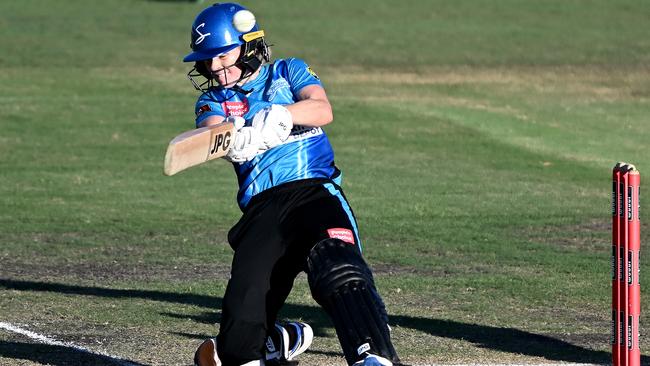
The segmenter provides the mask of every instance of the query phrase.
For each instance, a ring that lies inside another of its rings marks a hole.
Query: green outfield
[[[650,294],[644,287],[650,268],[644,252],[650,238],[647,201],[650,178],[650,3],[643,1],[492,0],[488,1],[257,1],[242,2],[256,13],[277,58],[293,56],[306,59],[322,79],[334,108],[335,122],[326,128],[344,175],[343,187],[359,221],[364,249],[390,313],[394,342],[403,360],[410,364],[608,363],[610,359],[610,211],[611,169],[618,160],[635,163],[642,175],[642,314],[641,349],[647,353]],[[241,214],[235,203],[236,179],[229,162],[213,161],[169,178],[162,175],[162,161],[168,140],[193,126],[193,109],[197,93],[185,76],[189,66],[180,61],[189,50],[189,30],[195,15],[210,2],[123,0],[0,1],[0,322],[141,365],[189,365],[199,341],[216,333],[232,254],[225,235]],[[0,365],[109,365],[117,361],[58,345],[46,344],[0,327]],[[310,296],[305,276],[300,277],[282,313],[283,318],[302,319],[313,325],[317,337],[300,365],[344,365],[331,323]],[[650,353],[641,362],[650,364]]]

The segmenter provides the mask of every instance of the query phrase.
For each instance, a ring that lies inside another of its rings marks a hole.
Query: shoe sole
[[[211,338],[204,341],[198,348],[195,354],[194,362],[194,366],[221,366],[221,362],[219,360],[217,356],[216,347],[216,340]]]

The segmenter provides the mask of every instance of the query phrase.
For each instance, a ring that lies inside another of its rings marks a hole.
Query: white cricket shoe
[[[285,324],[277,323],[269,336],[265,345],[266,351],[266,361],[271,365],[295,365],[298,361],[291,361],[297,356],[305,352],[309,347],[313,340],[313,330],[308,324],[300,322],[290,322]],[[218,357],[216,349],[216,338],[211,338],[204,341],[195,352],[194,361],[194,366],[221,366],[221,362]],[[253,366],[265,364],[263,360],[253,361],[242,366]]]
[[[357,362],[352,365],[354,366],[393,366],[393,363],[387,359],[373,354],[367,354],[367,355],[364,359]]]
[[[306,351],[312,343],[313,339],[313,330],[308,324],[301,322],[280,323],[276,322],[273,331],[272,329],[266,343],[266,361],[276,362],[280,364],[285,364]]]

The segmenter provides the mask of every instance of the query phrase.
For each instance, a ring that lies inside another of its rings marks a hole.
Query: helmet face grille
[[[270,62],[271,54],[270,47],[266,42],[262,36],[249,42],[245,42],[242,48],[240,56],[236,63],[231,67],[237,67],[242,70],[242,74],[235,83],[239,83],[241,80],[245,79],[254,73],[265,63]],[[220,86],[216,85],[211,72],[207,69],[203,60],[198,60],[187,75],[192,84],[196,89],[205,93],[211,88]],[[195,79],[200,76],[207,80],[201,83]]]

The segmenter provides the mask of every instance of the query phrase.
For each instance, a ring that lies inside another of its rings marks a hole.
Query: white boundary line
[[[93,351],[87,348],[68,342],[62,342],[54,339],[5,322],[0,322],[0,329],[23,335],[37,342],[49,345],[60,346],[73,349],[79,352],[93,355],[97,355],[106,358],[119,366],[138,366],[142,364],[133,363],[120,357],[108,354],[103,352]],[[476,363],[466,364],[452,364],[448,365],[442,364],[432,364],[420,365],[423,366],[603,366],[599,364],[577,363],[568,363],[563,363],[529,364],[480,364]]]
[[[40,343],[55,346],[59,346],[73,349],[79,352],[93,355],[97,355],[107,359],[119,366],[135,366],[139,365],[115,356],[103,352],[93,351],[87,348],[68,342],[62,342],[54,339],[5,322],[0,322],[0,329],[15,333],[20,334]]]

